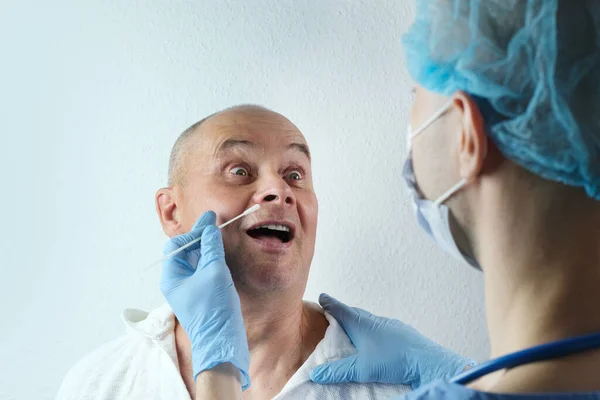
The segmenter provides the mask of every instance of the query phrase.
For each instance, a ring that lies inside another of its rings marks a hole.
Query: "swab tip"
[[[246,210],[246,211],[242,214],[247,215],[256,211],[259,209],[260,209],[260,204],[255,204],[255,205]]]

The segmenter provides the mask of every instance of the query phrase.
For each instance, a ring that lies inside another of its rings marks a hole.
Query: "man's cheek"
[[[222,231],[222,235],[224,246],[226,251],[229,250],[233,249],[236,244],[239,240],[239,238],[232,232],[226,232]],[[225,231],[228,228],[224,228]]]
[[[305,223],[309,224],[316,225],[318,214],[318,201],[316,195],[313,193],[306,193],[306,195],[301,198],[299,202],[299,208],[301,215],[299,216],[304,217]]]

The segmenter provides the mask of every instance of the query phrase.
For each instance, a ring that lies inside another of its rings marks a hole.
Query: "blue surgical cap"
[[[428,90],[447,95],[461,89],[479,100],[490,137],[505,156],[543,178],[584,188],[589,196],[600,201],[600,0],[417,0],[416,20],[403,39],[407,66],[414,80]]]

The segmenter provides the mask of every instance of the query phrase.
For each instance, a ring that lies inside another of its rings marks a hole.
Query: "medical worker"
[[[487,320],[491,346],[491,361],[478,365],[437,345],[399,321],[382,318],[345,305],[324,294],[319,301],[340,322],[357,348],[357,354],[321,365],[312,371],[311,380],[325,384],[344,381],[403,383],[416,388],[406,399],[600,399],[600,154],[600,0],[417,0],[416,19],[403,41],[408,69],[415,81],[415,99],[409,118],[408,141],[411,150],[403,169],[419,225],[451,255],[484,272]],[[219,232],[206,216],[187,234],[170,240],[169,249],[202,235],[202,245],[164,264],[161,289],[192,341],[195,384],[210,398],[242,397],[240,376],[248,376],[247,346],[238,299],[224,257]]]

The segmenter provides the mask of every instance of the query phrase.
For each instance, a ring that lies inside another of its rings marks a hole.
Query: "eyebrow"
[[[242,147],[254,147],[255,145],[251,142],[247,140],[233,139],[228,139],[219,144],[215,151],[215,154],[222,152],[224,152],[231,149]]]
[[[255,147],[255,144],[247,140],[237,139],[227,139],[218,145],[215,151],[215,154],[221,153],[231,149],[243,147]],[[310,151],[307,145],[302,143],[291,143],[287,148],[301,153],[307,156],[308,159],[311,160],[311,156]]]
[[[310,151],[307,145],[300,143],[293,143],[288,146],[288,149],[292,149],[292,150],[300,152],[307,156],[308,159],[311,160],[311,156]]]

